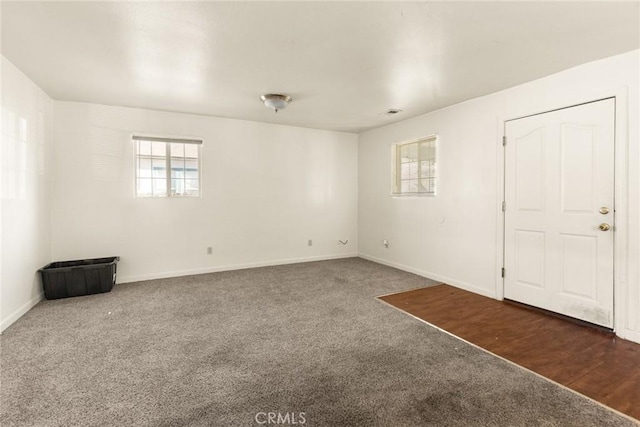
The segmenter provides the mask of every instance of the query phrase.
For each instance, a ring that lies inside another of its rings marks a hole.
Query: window
[[[436,149],[437,137],[434,135],[422,139],[406,142],[394,144],[392,153],[393,161],[393,170],[392,195],[435,196],[436,192]]]
[[[137,136],[132,136],[136,151],[136,197],[187,197],[200,195],[200,148],[202,141],[198,140]]]

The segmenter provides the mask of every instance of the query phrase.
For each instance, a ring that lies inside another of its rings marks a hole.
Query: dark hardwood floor
[[[470,342],[630,416],[640,420],[640,345],[617,337],[613,333],[573,322],[539,311],[489,298],[446,285],[441,285],[380,297],[380,299],[402,310],[426,321]]]

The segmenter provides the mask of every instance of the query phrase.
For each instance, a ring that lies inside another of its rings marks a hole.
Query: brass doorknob
[[[601,223],[598,228],[602,231],[608,231],[610,229],[610,225],[606,223]]]

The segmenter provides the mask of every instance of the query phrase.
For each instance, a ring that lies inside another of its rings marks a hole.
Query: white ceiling
[[[512,86],[586,62],[639,48],[639,2],[178,2],[2,2],[1,6],[2,53],[54,99],[165,110],[353,132],[360,132]],[[287,93],[294,98],[289,108],[276,114],[260,104],[261,93]],[[393,117],[383,114],[391,107],[404,110]]]

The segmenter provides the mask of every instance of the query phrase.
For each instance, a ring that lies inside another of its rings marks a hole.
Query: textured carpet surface
[[[269,425],[268,412],[280,413],[282,421],[313,426],[620,426],[636,424],[599,405],[439,331],[378,301],[375,296],[433,284],[428,279],[356,258],[208,274],[119,285],[110,293],[40,303],[1,335],[1,426],[248,426]]]

